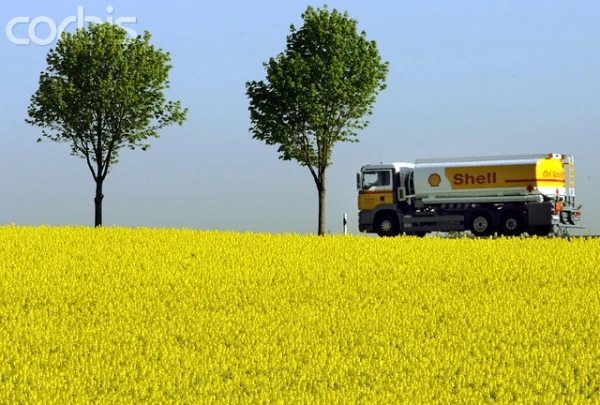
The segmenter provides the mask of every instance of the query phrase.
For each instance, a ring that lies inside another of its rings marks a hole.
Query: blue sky
[[[370,126],[359,134],[360,143],[338,144],[334,150],[334,163],[327,173],[327,231],[341,233],[343,213],[348,213],[350,233],[357,233],[355,174],[363,164],[385,161],[413,161],[417,158],[535,153],[567,153],[575,155],[577,199],[582,206],[586,234],[600,234],[600,157],[600,1],[507,0],[503,1],[351,1],[327,1],[328,8],[348,12],[377,44],[384,60],[391,62],[386,89],[378,96]],[[283,51],[290,24],[302,25],[301,15],[309,5],[320,8],[325,4],[293,0],[283,2],[201,1],[173,0],[167,3],[38,0],[3,4],[0,21],[4,28],[13,17],[47,17],[58,24],[83,6],[86,17],[135,17],[136,22],[125,25],[137,32],[150,31],[153,43],[172,54],[169,99],[179,99],[190,111],[185,126],[166,128],[148,151],[124,151],[104,183],[104,226],[197,228],[263,232],[317,233],[317,192],[308,169],[278,159],[276,148],[251,139],[245,81],[265,79],[263,62]],[[84,160],[70,156],[68,144],[36,143],[41,131],[24,123],[31,95],[36,91],[40,72],[46,68],[45,54],[55,45],[15,45],[5,34],[0,37],[1,56],[0,97],[0,224],[39,225],[93,225],[93,180]],[[36,33],[40,38],[49,37],[48,25],[39,25]],[[20,37],[27,37],[27,25],[19,25],[13,32]]]

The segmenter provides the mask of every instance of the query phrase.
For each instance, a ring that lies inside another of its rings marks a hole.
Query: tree
[[[298,30],[291,24],[285,51],[262,65],[266,68],[266,81],[251,81],[246,83],[253,138],[264,142],[268,145],[278,145],[279,158],[286,161],[293,160],[308,168],[316,185],[318,196],[318,234],[323,236],[325,223],[326,168],[332,164],[332,153],[335,142],[358,142],[356,131],[364,128],[370,123],[362,118],[372,114],[372,107],[379,92],[384,89],[389,62],[382,62],[375,42],[366,40],[366,33],[357,31],[357,21],[350,19],[347,12],[329,11],[326,7],[316,10],[309,6],[302,16],[305,24]]]
[[[169,88],[170,54],[149,44],[151,36],[148,32],[135,38],[127,38],[125,29],[109,23],[103,23],[81,28],[74,34],[64,32],[55,48],[50,50],[47,56],[47,69],[40,74],[39,87],[31,98],[26,123],[42,128],[42,135],[52,141],[71,143],[71,155],[84,158],[96,184],[95,203],[95,226],[102,226],[103,183],[112,165],[118,163],[119,150],[123,148],[148,150],[150,144],[146,143],[149,137],[159,138],[158,130],[174,123],[182,125],[186,118],[187,109],[181,109],[181,102],[165,101],[164,90]]]

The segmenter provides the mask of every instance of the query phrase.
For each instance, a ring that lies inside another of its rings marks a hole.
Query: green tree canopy
[[[109,23],[102,23],[78,29],[75,34],[63,33],[55,48],[50,50],[47,56],[47,69],[40,74],[39,87],[31,98],[26,122],[42,128],[42,136],[56,142],[70,142],[72,155],[84,158],[96,184],[95,209],[95,226],[102,225],[102,186],[111,166],[118,162],[119,150],[124,147],[145,150],[149,147],[148,138],[159,138],[158,130],[174,123],[182,125],[186,118],[187,109],[182,109],[180,102],[166,101],[164,90],[169,88],[170,54],[150,45],[150,34],[146,31],[143,37],[127,38],[125,29]]]
[[[246,84],[253,138],[264,142],[268,145],[277,145],[280,159],[297,161],[300,165],[308,167],[317,187],[319,202],[318,234],[324,234],[325,210],[325,171],[332,163],[333,146],[337,142],[358,142],[357,131],[364,129],[370,123],[364,118],[372,113],[372,109],[378,93],[384,89],[389,66],[388,62],[382,62],[376,43],[367,39],[364,31],[358,32],[357,21],[350,18],[347,12],[329,11],[326,6],[322,9],[307,8],[303,15],[304,25],[298,30],[291,24],[286,50],[264,64],[267,76],[265,81],[251,81]]]

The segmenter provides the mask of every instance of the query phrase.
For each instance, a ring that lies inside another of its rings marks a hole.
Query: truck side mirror
[[[360,189],[360,173],[356,173],[356,186],[359,191]]]

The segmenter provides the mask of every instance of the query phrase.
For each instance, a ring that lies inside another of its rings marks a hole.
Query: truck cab
[[[391,236],[399,234],[400,230],[397,211],[399,205],[411,198],[414,188],[413,178],[414,164],[402,162],[369,165],[363,166],[357,176],[358,203],[359,215],[359,231],[364,232],[376,232],[382,236]]]

